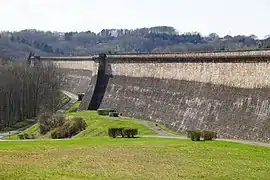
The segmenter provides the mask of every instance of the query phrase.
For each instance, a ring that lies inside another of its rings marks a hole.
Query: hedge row
[[[132,138],[130,137],[134,138],[134,136],[138,134],[138,129],[134,128],[109,128],[108,131],[109,138],[110,137],[116,138],[118,136],[122,136],[122,138],[126,137],[128,138]]]
[[[113,109],[98,109],[97,112],[99,115],[103,116],[118,117],[120,116],[118,115],[122,115],[120,113]]]
[[[198,130],[190,130],[188,131],[187,132],[187,137],[191,139],[193,141],[200,141],[201,137],[202,137],[204,141],[213,140],[211,139],[217,138],[217,134],[216,132],[203,130],[204,131]]]
[[[98,115],[104,116],[108,116],[110,113],[111,112],[117,112],[113,109],[98,109],[97,111]]]

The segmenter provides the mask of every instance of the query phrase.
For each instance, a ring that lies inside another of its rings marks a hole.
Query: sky
[[[134,29],[137,28],[157,26],[161,25],[175,27],[180,33],[189,32],[199,32],[204,35],[214,32],[221,36],[230,35],[249,35],[253,34],[261,38],[270,34],[270,16],[269,12],[270,4],[270,0],[1,0],[0,5],[0,31],[6,30],[10,31],[28,29],[33,29],[57,31],[65,32],[70,31],[88,31],[98,32],[103,29],[120,28]]]

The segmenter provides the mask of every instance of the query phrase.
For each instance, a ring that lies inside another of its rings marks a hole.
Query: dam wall
[[[87,91],[91,85],[91,81],[93,76],[95,76],[98,70],[98,64],[92,61],[53,61],[54,65],[58,67],[60,71],[63,75],[63,80],[61,85],[63,89],[64,89],[73,93],[83,93],[87,92]]]
[[[85,62],[80,65],[74,66],[64,65],[66,68],[71,67],[78,69],[92,69],[91,81],[86,94],[79,108],[81,110],[104,108],[115,108],[121,112],[125,116],[140,118],[162,123],[172,129],[182,132],[191,129],[201,129],[218,131],[219,137],[226,138],[236,138],[265,141],[270,142],[270,65],[268,62],[268,56],[262,59],[258,57],[251,57],[248,61],[241,59],[221,59],[217,58],[204,60],[196,58],[199,61],[187,60],[168,60],[154,58],[147,60],[138,58],[134,59],[121,59],[106,57],[105,63],[89,62]]]
[[[63,80],[61,83],[61,88],[67,91],[71,92],[75,94],[80,93],[86,93],[89,88],[91,83],[92,75],[92,71],[84,70],[60,69],[60,72],[63,73]]]

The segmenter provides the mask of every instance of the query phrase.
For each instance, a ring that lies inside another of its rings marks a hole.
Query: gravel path
[[[157,134],[157,136],[164,137],[179,137],[181,136],[170,133],[155,125],[151,123],[146,122],[144,121],[134,120],[132,121],[146,126],[150,129],[154,130]]]
[[[152,124],[146,122],[142,122],[136,121],[137,122],[144,125],[153,130],[158,134],[156,135],[145,135],[141,137],[150,137],[163,138],[167,138],[184,139],[189,139],[185,136],[182,136],[173,134],[165,131],[163,129],[159,128]],[[239,143],[244,144],[259,146],[270,147],[270,143],[259,142],[255,141],[242,140],[230,139],[217,139],[215,140],[222,141],[226,141]]]
[[[144,125],[150,129],[154,130],[156,133],[156,135],[143,135],[139,137],[146,137],[161,138],[165,138],[182,139],[188,139],[187,136],[183,136],[170,133],[157,126],[156,126],[152,123],[146,121],[134,120],[129,120],[127,121],[134,122]],[[259,142],[253,141],[244,140],[228,139],[217,139],[215,140],[222,141],[226,141],[239,143],[243,144],[259,146],[270,147],[270,143]],[[112,117],[112,119],[117,120],[121,120],[120,118],[116,118]]]

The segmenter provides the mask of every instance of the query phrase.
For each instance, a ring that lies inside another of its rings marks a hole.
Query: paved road
[[[185,139],[189,139],[185,136],[182,136],[168,133],[163,130],[158,130],[154,128],[153,131],[154,129],[157,133],[157,135],[147,135],[142,137],[153,137],[164,138],[168,138]],[[259,142],[255,141],[242,140],[230,139],[217,139],[215,140],[222,141],[226,141],[239,143],[244,144],[259,146],[269,147],[270,149],[270,143]],[[152,129],[152,128],[151,124],[150,126],[146,125],[151,129]]]
[[[19,128],[19,129],[7,132],[0,132],[0,140],[5,137],[13,134],[17,134],[24,130],[28,128],[29,126],[21,128]]]
[[[62,94],[63,93],[70,98],[69,102],[62,107],[62,108],[57,111],[59,113],[63,113],[73,104],[78,100],[78,96],[75,94],[68,91],[62,90]]]

